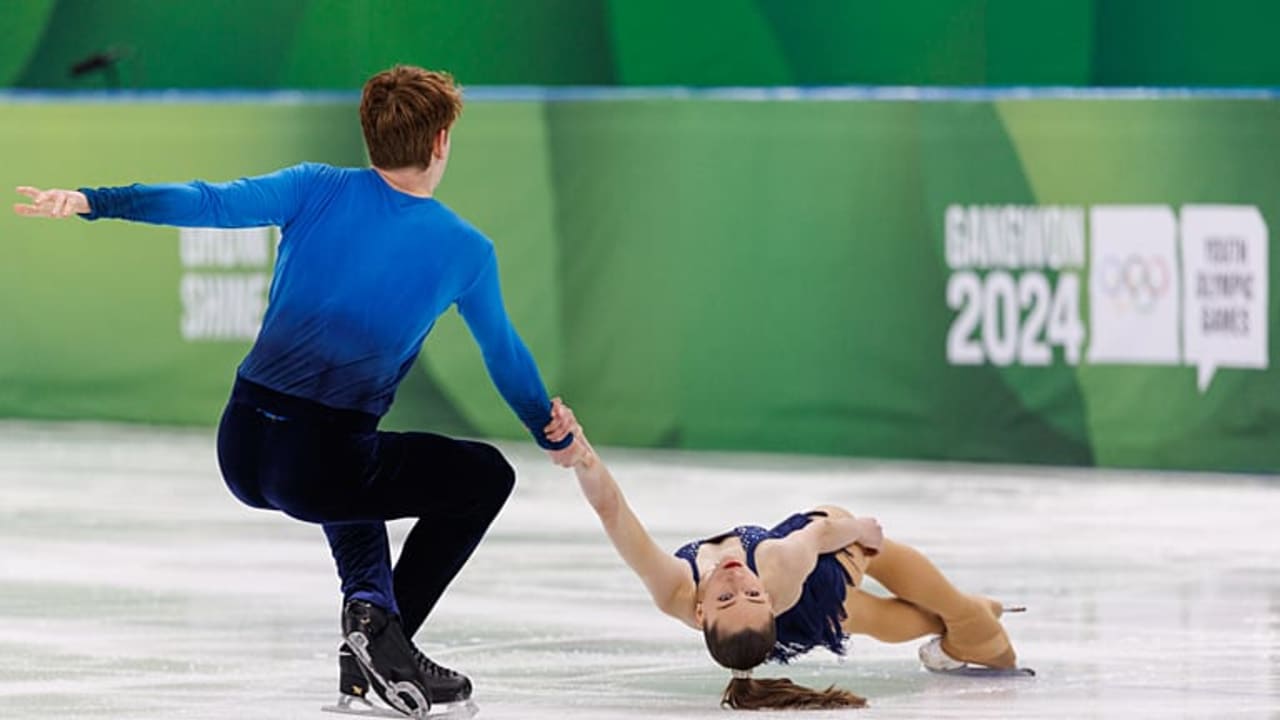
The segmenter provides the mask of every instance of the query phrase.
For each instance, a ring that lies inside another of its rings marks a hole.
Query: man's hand
[[[582,434],[582,430],[573,412],[560,398],[556,397],[552,402],[552,421],[543,429],[546,436],[551,442],[558,442],[573,434],[575,440],[568,446],[559,450],[548,451],[553,462],[562,467],[571,467],[584,461],[593,452]]]
[[[86,214],[92,211],[85,194],[77,191],[58,189],[42,190],[28,186],[19,186],[15,190],[30,199],[30,203],[14,203],[13,208],[16,214],[29,217],[66,218],[74,214]]]
[[[572,433],[577,421],[572,410],[564,404],[561,398],[557,397],[552,399],[551,420],[544,428],[544,435],[550,442],[560,442]]]

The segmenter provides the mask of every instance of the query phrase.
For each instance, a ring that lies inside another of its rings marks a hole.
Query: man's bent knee
[[[515,483],[515,471],[513,467],[496,447],[482,443],[476,443],[476,450],[485,461],[485,472],[486,496],[495,502],[494,513],[501,508],[513,491]]]

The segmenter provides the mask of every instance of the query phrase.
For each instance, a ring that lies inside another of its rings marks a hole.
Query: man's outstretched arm
[[[301,204],[305,177],[314,171],[313,166],[299,165],[265,175],[222,183],[193,182],[180,184],[134,185],[115,187],[46,190],[25,186],[16,189],[29,198],[30,203],[13,205],[17,214],[30,217],[62,218],[77,215],[88,220],[112,218],[167,225],[191,227],[252,227],[270,225],[282,225],[296,214]]]

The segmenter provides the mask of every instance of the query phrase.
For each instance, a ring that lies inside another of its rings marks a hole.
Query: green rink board
[[[600,443],[642,446],[843,454],[861,456],[1275,472],[1280,469],[1280,374],[1271,363],[1277,357],[1274,242],[1280,201],[1280,103],[1262,100],[1021,100],[923,102],[636,99],[583,102],[470,102],[456,131],[451,165],[439,196],[495,239],[509,312],[537,359],[550,390],[569,399]],[[0,416],[104,419],[208,425],[214,423],[250,336],[221,337],[212,331],[271,269],[268,263],[192,264],[176,229],[115,222],[35,221],[4,214],[0,229],[6,259],[0,277]],[[13,185],[102,185],[247,176],[304,160],[353,165],[364,163],[354,107],[347,103],[71,103],[0,103],[0,180]],[[451,310],[438,324],[395,404],[387,426],[493,437],[525,436],[494,390],[463,324]],[[190,336],[188,316],[207,311],[210,325]],[[224,287],[242,288],[210,305],[205,294]],[[1066,253],[1050,262],[1044,247]]]

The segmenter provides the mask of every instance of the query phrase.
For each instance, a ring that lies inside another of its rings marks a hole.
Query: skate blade
[[[326,712],[367,717],[392,718],[403,718],[407,716],[397,711],[375,705],[366,699],[347,695],[342,695],[335,704],[322,706],[321,710]]]
[[[433,706],[429,715],[432,720],[466,720],[478,714],[479,708],[472,700],[468,700],[451,703],[443,703]]]
[[[335,704],[322,706],[321,710],[326,712],[366,717],[387,718],[404,718],[413,716],[401,712],[374,704],[365,698],[342,695]],[[480,711],[472,700],[432,705],[426,716],[432,720],[466,720],[475,716]]]
[[[963,667],[952,669],[939,669],[927,668],[931,673],[956,677],[987,678],[1016,677],[1033,677],[1037,674],[1030,668],[993,668],[981,666],[967,665]]]

